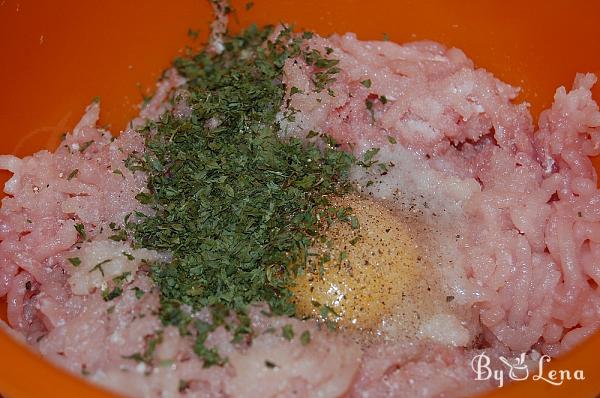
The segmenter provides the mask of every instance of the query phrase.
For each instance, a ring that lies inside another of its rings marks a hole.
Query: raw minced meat
[[[384,172],[355,167],[351,175],[363,194],[384,201],[400,212],[417,212],[419,220],[431,233],[431,242],[424,243],[449,295],[448,312],[424,321],[419,337],[381,339],[362,346],[342,334],[322,330],[315,322],[266,316],[259,306],[250,313],[256,336],[251,344],[233,345],[231,332],[220,327],[206,341],[231,359],[222,367],[204,368],[192,349],[193,340],[171,327],[163,328],[157,315],[159,294],[141,260],[152,260],[169,254],[133,250],[128,242],[109,240],[130,213],[151,211],[135,199],[147,187],[145,174],[129,170],[123,163],[131,153],[144,151],[143,138],[133,129],[167,111],[179,117],[189,117],[189,109],[168,97],[185,98],[185,82],[173,71],[161,82],[154,98],[118,139],[96,126],[100,104],[90,105],[81,121],[55,152],[42,151],[22,159],[7,155],[0,157],[0,166],[12,172],[0,210],[0,292],[8,301],[8,324],[47,358],[112,389],[133,396],[262,396],[304,396],[403,397],[466,396],[492,387],[487,383],[473,381],[469,360],[483,349],[506,357],[536,351],[556,356],[566,352],[600,325],[600,199],[596,173],[588,157],[600,154],[600,113],[589,92],[596,79],[593,75],[578,75],[571,91],[558,88],[553,106],[541,114],[537,133],[526,105],[514,103],[518,90],[475,67],[462,51],[428,41],[405,44],[360,41],[352,34],[327,38],[313,36],[309,46],[341,61],[336,79],[327,90],[315,90],[312,67],[300,57],[286,61],[283,79],[288,91],[280,117],[283,135],[304,138],[311,129],[325,133],[359,156],[372,147],[380,147],[376,160],[391,166]],[[304,347],[298,339],[290,343],[271,329],[291,323],[297,334],[309,329],[312,343]],[[153,366],[127,358],[144,350],[150,340],[158,342]],[[113,278],[126,272],[121,295],[107,298]],[[88,272],[107,259],[114,259],[111,270]],[[291,107],[295,110],[294,121],[286,117]],[[81,245],[82,232],[92,241]],[[210,316],[205,311],[195,315],[200,319]]]

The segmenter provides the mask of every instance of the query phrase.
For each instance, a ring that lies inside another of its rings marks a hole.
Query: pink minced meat
[[[294,391],[297,396],[312,396],[316,390],[323,397],[337,397],[348,391],[358,371],[361,353],[358,345],[338,334],[319,329],[316,323],[264,315],[264,308],[252,308],[251,317],[256,335],[251,344],[232,344],[233,335],[221,327],[211,334],[206,344],[230,359],[226,366],[205,369],[201,360],[193,351],[194,341],[190,336],[182,337],[175,327],[163,328],[158,317],[159,292],[138,260],[160,256],[154,252],[134,250],[127,243],[111,241],[109,237],[129,213],[151,211],[134,198],[146,188],[146,176],[140,172],[132,172],[123,164],[130,154],[144,152],[143,137],[130,128],[116,138],[96,126],[99,115],[99,103],[88,106],[82,119],[54,153],[43,151],[22,159],[10,155],[0,156],[0,166],[14,173],[4,188],[7,195],[0,210],[0,295],[8,301],[8,325],[47,358],[73,372],[123,394],[138,397],[217,397],[228,396],[265,397],[286,396]],[[182,100],[172,106],[167,96],[185,99],[185,93],[177,89],[184,81],[174,73],[170,73],[159,85],[153,99],[132,122],[132,126],[138,126],[168,110],[179,116],[190,115]],[[102,284],[125,272],[133,272],[131,278],[125,279],[123,293],[112,301],[104,301],[101,292]],[[156,366],[152,367],[126,357],[145,351],[149,340],[157,337],[160,330],[161,341],[156,350]],[[297,338],[291,343],[270,329],[281,331],[283,325],[291,325],[297,337],[305,330],[310,331],[311,341],[305,348]],[[88,242],[78,243],[76,224],[83,224]],[[111,258],[101,273],[93,267],[106,258]],[[206,311],[195,316],[210,322]],[[82,262],[75,266],[68,261],[75,256]],[[267,360],[278,365],[272,369],[265,366]],[[125,258],[124,252],[133,256],[135,260]]]
[[[476,181],[479,188],[471,191],[465,188],[463,206],[468,225],[461,243],[463,271],[469,282],[456,294],[479,312],[484,345],[503,355],[534,350],[554,356],[562,354],[598,329],[600,322],[600,193],[597,187],[597,176],[589,157],[600,154],[600,112],[589,91],[597,79],[593,74],[578,74],[571,92],[562,87],[557,90],[552,108],[541,113],[538,132],[534,131],[526,104],[514,104],[518,90],[498,80],[483,69],[474,69],[472,63],[460,50],[429,42],[412,43],[402,46],[389,42],[361,42],[352,34],[327,38],[315,37],[310,45],[338,60],[340,71],[329,91],[316,92],[311,77],[315,70],[300,59],[286,61],[284,81],[288,87],[289,108],[282,112],[283,135],[304,137],[311,129],[328,134],[345,148],[352,149],[359,155],[374,146],[384,149],[396,142],[422,159],[418,168],[441,171],[449,180],[458,176],[463,182]],[[436,384],[448,379],[443,371],[446,365],[422,352],[409,359],[391,359],[392,355],[378,356],[396,372],[402,373],[419,362],[424,368],[410,380]],[[453,389],[452,383],[461,377],[457,375],[438,392],[420,389],[396,391],[406,380],[382,382],[382,373],[371,374],[371,384],[362,384],[354,391],[357,396],[405,396],[434,396]],[[360,379],[363,383],[370,359],[366,359]],[[296,112],[291,122],[284,117],[290,108]],[[373,113],[366,106],[367,100],[373,103]],[[292,87],[297,87],[301,92],[291,95]],[[459,349],[453,355],[464,355]]]
[[[204,369],[192,349],[193,342],[172,328],[165,328],[156,352],[162,366],[150,367],[122,357],[140,352],[161,327],[156,314],[160,296],[143,267],[137,268],[121,296],[107,303],[96,286],[103,279],[82,280],[67,259],[77,251],[75,224],[82,223],[91,242],[90,255],[101,256],[112,222],[122,225],[126,213],[150,211],[134,199],[145,187],[145,175],[129,171],[123,163],[130,153],[144,151],[143,139],[131,129],[115,140],[96,126],[99,104],[92,104],[79,124],[54,153],[43,151],[21,160],[12,156],[0,156],[0,166],[13,172],[0,213],[0,297],[7,297],[9,325],[48,358],[74,372],[88,374],[90,379],[131,396],[225,397],[230,396],[292,396],[413,397],[466,396],[491,387],[488,383],[474,382],[469,360],[483,349],[508,356],[535,350],[557,356],[597,329],[600,318],[600,192],[596,189],[597,177],[588,157],[600,153],[600,113],[589,92],[596,78],[592,75],[577,75],[573,91],[557,90],[554,105],[542,114],[536,134],[526,105],[512,103],[519,91],[473,65],[461,51],[430,42],[411,43],[402,46],[389,42],[362,42],[349,34],[325,39],[315,35],[309,45],[340,61],[340,70],[329,92],[315,93],[310,77],[313,71],[301,58],[286,62],[284,80],[288,88],[289,105],[298,111],[293,122],[281,119],[284,135],[304,137],[309,130],[325,132],[359,155],[374,145],[394,157],[389,137],[418,162],[419,171],[432,178],[418,186],[426,191],[428,184],[452,183],[458,211],[466,220],[463,237],[458,241],[463,282],[455,300],[475,311],[480,336],[468,347],[451,347],[425,340],[389,340],[363,347],[305,321],[265,317],[257,307],[250,315],[258,334],[251,346],[232,346],[230,333],[220,328],[207,341],[230,358],[228,365]],[[184,82],[172,73],[161,84],[154,99],[132,123],[135,127],[172,109],[166,98]],[[297,334],[310,329],[312,342],[306,348],[265,331],[291,322]],[[172,111],[179,116],[189,115],[189,110],[177,103]],[[92,289],[90,294],[73,294],[72,285]],[[263,367],[265,360],[274,359],[286,368]],[[365,106],[367,99],[373,103],[373,114]],[[302,91],[291,96],[291,86]],[[78,149],[94,140],[83,153]],[[134,287],[145,294],[136,298]]]

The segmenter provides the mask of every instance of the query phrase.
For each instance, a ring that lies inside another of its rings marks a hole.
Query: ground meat
[[[284,136],[306,137],[311,130],[327,134],[359,157],[374,146],[381,149],[376,159],[393,167],[383,173],[355,167],[353,178],[367,195],[390,202],[399,209],[417,209],[424,222],[438,227],[434,243],[441,258],[453,258],[453,265],[438,263],[454,300],[475,310],[480,330],[479,343],[501,356],[536,350],[553,356],[563,353],[600,327],[599,261],[600,201],[596,173],[589,158],[600,153],[600,112],[589,91],[597,79],[593,74],[577,75],[572,91],[558,88],[553,106],[540,115],[539,130],[535,133],[526,104],[514,104],[518,90],[498,80],[484,70],[474,68],[472,63],[460,50],[425,41],[403,45],[387,42],[361,42],[352,33],[328,38],[314,37],[311,46],[339,61],[340,71],[328,90],[318,90],[312,79],[316,70],[302,59],[287,60],[284,78],[290,99],[280,116]],[[356,396],[397,396],[402,390],[408,396],[460,395],[460,388],[447,382],[448,375],[436,370],[445,366],[427,356],[430,345],[413,348],[418,354],[394,362],[389,356],[365,357],[359,379],[362,384],[353,391]],[[406,386],[406,377],[390,378],[370,371],[373,361],[381,361],[383,368],[393,363],[401,370],[416,367],[439,390]],[[455,358],[465,354],[456,349],[452,354]],[[464,372],[461,385],[471,377]],[[472,358],[476,350],[465,356]]]
[[[206,342],[231,359],[225,366],[205,369],[193,350],[193,340],[171,327],[164,328],[157,317],[159,294],[143,265],[127,256],[155,259],[166,254],[130,249],[129,241],[114,243],[109,239],[130,214],[150,212],[134,198],[147,187],[145,174],[128,170],[124,163],[130,154],[144,152],[143,138],[132,128],[115,138],[97,126],[99,103],[91,104],[79,124],[55,152],[42,151],[28,157],[0,156],[0,167],[12,172],[0,210],[0,295],[8,301],[8,324],[51,361],[126,395],[154,397],[291,396],[336,397],[346,393],[354,397],[404,396],[409,397],[464,396],[490,388],[490,383],[474,382],[469,361],[482,349],[509,357],[534,350],[556,356],[568,350],[600,326],[600,194],[595,171],[588,157],[600,154],[600,114],[590,92],[596,76],[578,74],[572,91],[558,88],[553,106],[541,114],[537,133],[526,105],[513,103],[519,91],[475,67],[462,51],[430,42],[409,43],[363,42],[350,34],[325,38],[314,36],[308,45],[339,61],[340,71],[328,89],[317,91],[312,78],[315,71],[302,57],[286,61],[283,79],[288,91],[279,117],[283,136],[305,137],[310,130],[326,133],[359,156],[374,146],[382,148],[375,159],[389,166],[385,172],[354,167],[352,177],[364,195],[385,201],[400,211],[413,213],[431,232],[429,262],[442,277],[452,314],[431,318],[421,336],[378,340],[360,347],[345,336],[324,331],[315,322],[266,316],[259,306],[250,313],[256,333],[253,344],[233,345],[231,332],[219,327]],[[151,101],[130,125],[135,128],[167,111],[186,118],[184,82],[176,73],[168,73]],[[277,330],[290,323],[298,336],[305,329],[313,337],[305,348],[297,339],[288,343]],[[151,339],[160,339],[153,364],[137,362],[131,356],[144,351]],[[105,259],[115,260],[109,274],[88,272]],[[461,344],[443,345],[457,336],[437,333],[448,325],[459,331]],[[107,297],[115,276],[123,275],[121,294]],[[72,259],[79,256],[82,268],[78,270]],[[194,316],[207,317],[206,311]]]
[[[168,260],[168,254],[130,247],[130,240],[115,239],[125,221],[136,222],[135,212],[151,212],[134,197],[146,189],[146,175],[130,171],[124,163],[131,153],[144,153],[143,137],[131,128],[115,139],[96,125],[99,114],[99,103],[92,103],[74,130],[54,153],[43,151],[22,159],[8,155],[0,157],[0,166],[14,173],[4,189],[6,193],[0,213],[0,297],[6,296],[8,304],[8,323],[45,357],[73,372],[128,396],[161,397],[171,396],[204,397],[239,395],[241,391],[248,396],[275,397],[295,390],[299,396],[308,396],[318,389],[322,397],[336,397],[348,391],[360,364],[361,351],[357,345],[340,335],[323,330],[315,323],[265,315],[265,308],[254,308],[251,314],[255,335],[252,346],[232,344],[233,334],[222,327],[211,334],[206,344],[231,360],[224,366],[205,369],[202,360],[193,352],[194,340],[191,336],[181,336],[176,328],[163,326],[158,318],[159,294],[141,261]],[[184,82],[176,73],[170,72],[160,84],[154,97],[130,125],[137,128],[168,110],[181,117],[190,114],[184,103],[186,93],[176,88]],[[151,339],[160,339],[152,365],[134,359],[146,350]],[[290,343],[282,335],[283,325],[293,326],[296,339]],[[304,331],[310,332],[310,343],[304,347],[298,337]],[[211,318],[206,311],[195,316],[207,321]],[[315,369],[325,364],[330,371],[315,373]],[[255,391],[245,389],[258,378]],[[278,365],[272,368],[265,365],[267,359]],[[115,287],[123,291],[111,296]],[[173,104],[167,99],[178,98]]]

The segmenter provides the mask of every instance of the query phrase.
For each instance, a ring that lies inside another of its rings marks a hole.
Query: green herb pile
[[[337,62],[303,45],[307,36],[294,36],[288,28],[271,40],[272,28],[259,29],[252,26],[240,35],[225,38],[225,51],[219,55],[205,51],[175,61],[175,67],[187,80],[187,102],[192,110],[190,118],[178,118],[167,112],[159,121],[150,123],[144,129],[147,150],[144,155],[130,158],[128,164],[130,168],[144,170],[148,175],[148,192],[138,195],[138,200],[153,207],[156,215],[145,217],[135,228],[135,242],[139,246],[173,253],[172,262],[153,265],[152,275],[161,292],[161,318],[164,323],[178,326],[182,332],[196,335],[196,353],[203,358],[207,366],[224,361],[215,351],[204,347],[207,334],[223,323],[234,330],[236,338],[253,332],[247,314],[248,304],[266,302],[273,313],[293,316],[295,312],[289,287],[295,275],[305,264],[311,242],[318,237],[324,208],[329,207],[328,196],[342,194],[349,191],[348,172],[355,159],[350,155],[335,149],[330,140],[321,148],[296,139],[282,141],[278,136],[279,127],[276,118],[285,94],[285,86],[280,82],[285,59],[302,55],[314,67],[319,90],[335,78]],[[212,314],[212,323],[194,321],[182,308],[183,303],[197,310],[208,307]],[[229,315],[236,315],[236,326],[228,324]]]

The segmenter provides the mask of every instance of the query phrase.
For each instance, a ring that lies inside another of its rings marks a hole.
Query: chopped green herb
[[[153,268],[153,275],[164,297],[200,308],[219,302],[241,311],[251,302],[266,301],[279,313],[294,314],[286,281],[304,257],[317,224],[316,211],[327,202],[326,195],[345,192],[351,189],[346,177],[353,161],[351,155],[335,150],[320,151],[315,145],[307,146],[298,140],[281,141],[277,135],[276,114],[285,92],[282,84],[273,84],[281,74],[285,59],[300,54],[300,42],[289,43],[289,32],[282,32],[282,38],[266,44],[267,51],[261,50],[272,30],[260,31],[253,26],[241,36],[225,39],[226,51],[219,55],[202,52],[191,59],[178,59],[175,64],[181,74],[187,78],[194,112],[190,120],[172,117],[168,113],[152,125],[154,133],[146,133],[147,154],[136,161],[149,176],[149,193],[136,197],[144,203],[152,203],[157,215],[143,218],[135,229],[135,240],[144,247],[172,251],[174,259],[170,266],[158,265]],[[333,68],[338,60],[328,60],[315,50],[307,53],[306,58],[318,68]],[[222,124],[213,129],[206,128],[206,121],[218,117]],[[158,169],[152,166],[153,162],[163,165]]]
[[[299,94],[297,93],[302,93],[302,89],[301,91],[298,87],[293,86],[290,90],[290,95]]]
[[[282,327],[282,336],[287,340],[292,340],[294,336],[294,331],[292,325],[289,325],[289,324]]]
[[[362,161],[358,163],[364,167],[369,167],[376,163],[377,162],[373,160],[380,150],[379,148],[372,148],[368,150],[367,150],[364,155],[363,154]]]
[[[112,171],[114,172],[112,173],[116,174],[121,175],[123,178],[124,176],[121,170],[120,169],[116,169]]]
[[[228,313],[228,311],[225,307],[219,306],[214,308],[212,313],[213,323],[211,323],[200,320],[195,320],[195,327],[197,334],[195,343],[193,349],[196,354],[203,360],[203,367],[209,367],[215,365],[223,366],[228,359],[222,357],[215,347],[206,347],[205,343],[208,335],[220,325],[225,324],[225,317]],[[181,311],[171,311],[178,307],[171,306],[167,306],[168,314],[161,308],[162,312],[161,317],[164,323],[173,324],[173,320],[169,319],[166,323],[165,315],[175,316],[176,320],[183,316],[187,319],[183,322],[190,323],[189,316],[182,315]],[[178,319],[180,327],[182,322]]]
[[[222,357],[221,357],[217,349],[213,347],[214,348],[208,348],[204,345],[204,341],[200,342],[197,340],[194,346],[194,351],[203,361],[203,367],[210,367],[216,365],[222,366],[227,361]]]
[[[113,260],[109,259],[107,259],[97,264],[89,271],[90,273],[96,270],[97,270],[101,273],[104,278],[105,275],[102,266],[103,265]]]
[[[127,232],[123,229],[119,229],[116,233],[108,237],[110,239],[116,241],[126,241],[128,238]]]
[[[153,355],[155,351],[157,346],[161,343],[162,343],[163,339],[162,331],[157,331],[154,335],[147,339],[146,349],[144,353],[146,357],[149,357]]]
[[[330,319],[325,320],[325,322],[326,325],[329,330],[333,331],[337,330],[337,326],[336,322]]]
[[[361,81],[361,83],[364,87],[369,88],[371,87],[372,83],[370,79],[366,79],[366,80]]]
[[[94,143],[94,140],[89,140],[91,141],[87,141],[80,145],[79,152],[83,153],[88,147]]]
[[[152,360],[157,346],[162,343],[163,339],[162,331],[158,331],[151,335],[146,337],[146,347],[143,353],[138,352],[127,356],[121,356],[125,359],[130,359],[138,362],[142,362],[148,364],[152,364]]]
[[[397,142],[396,138],[392,136],[387,136],[388,142],[391,144],[396,144]]]
[[[107,290],[103,291],[102,294],[104,301],[110,301],[117,297],[121,295],[123,291],[121,287],[120,286],[116,286],[110,292]]]
[[[136,258],[132,255],[126,252],[122,252],[123,255],[130,261],[136,260],[134,259]]]
[[[319,133],[313,130],[310,130],[307,134],[306,138],[308,139],[319,136]]]
[[[374,105],[374,101],[369,98],[368,97],[365,101],[366,108],[370,114],[371,116],[371,123],[374,123],[375,121],[375,112],[373,107]]]
[[[199,31],[191,28],[189,28],[187,33],[190,38],[194,39],[194,40],[198,38],[199,34]]]
[[[75,228],[79,235],[81,239],[85,241],[87,238],[87,234],[86,234],[84,225],[80,223],[76,224],[75,224],[74,228]]]
[[[383,175],[387,174],[388,170],[388,165],[384,163],[378,163],[377,165],[382,173],[380,174]]]
[[[191,385],[189,381],[183,380],[179,380],[178,387],[178,392],[182,393],[186,391],[190,386]]]
[[[339,315],[334,309],[327,305],[321,305],[320,308],[320,314],[321,318],[326,319],[330,318],[329,317],[329,315],[333,315],[335,317],[339,317]]]
[[[79,171],[78,169],[75,169],[68,175],[67,180],[70,180],[78,175]]]
[[[74,257],[72,258],[68,258],[68,260],[74,267],[78,267],[81,263],[81,259],[78,257]]]
[[[304,60],[310,65],[318,69],[311,78],[317,92],[323,90],[326,86],[335,81],[335,75],[341,70],[336,66],[339,62],[339,60],[325,58],[318,50],[312,49],[304,54]]]
[[[321,150],[317,144],[307,144],[298,139],[280,140],[276,115],[283,102],[286,87],[281,83],[282,68],[287,58],[301,56],[315,71],[312,77],[315,88],[320,91],[336,79],[338,60],[328,59],[316,50],[304,49],[302,36],[293,36],[289,28],[283,29],[277,38],[272,39],[272,26],[262,31],[253,26],[237,37],[224,37],[224,53],[216,54],[205,51],[174,61],[178,72],[186,78],[192,116],[183,119],[166,112],[158,121],[150,122],[140,132],[145,136],[146,153],[130,155],[125,164],[131,169],[144,171],[148,176],[148,191],[138,194],[136,198],[153,209],[152,215],[139,214],[140,222],[131,226],[135,245],[172,253],[172,260],[167,264],[158,262],[151,266],[151,275],[160,290],[161,304],[159,315],[164,324],[177,326],[181,333],[195,336],[194,352],[204,361],[204,366],[221,365],[227,362],[216,349],[205,345],[207,335],[223,324],[235,331],[234,341],[251,332],[251,324],[246,320],[248,304],[265,301],[276,315],[295,315],[295,308],[289,286],[298,269],[305,265],[309,247],[318,234],[322,221],[316,215],[330,203],[328,197],[353,190],[348,178],[350,167],[357,161],[349,154],[339,150],[339,146],[331,137],[323,136],[327,146]],[[208,306],[213,318],[211,323],[195,321],[181,309],[183,305],[199,310]],[[237,325],[230,325],[230,313],[235,316]]]
[[[123,359],[128,359],[133,360],[136,362],[144,362],[144,358],[142,354],[140,352],[125,356],[122,356]]]
[[[131,276],[131,272],[127,271],[113,278],[113,281],[120,285],[129,277]]]
[[[309,344],[311,340],[311,336],[309,331],[307,330],[306,330],[302,332],[300,336],[300,341],[303,346],[305,346]]]
[[[313,32],[308,31],[304,31],[306,32],[303,32],[303,38],[309,40],[307,39],[312,39],[314,35]]]
[[[135,296],[138,300],[142,298],[140,297],[143,297],[144,293],[144,291],[138,287],[137,286],[133,288]]]
[[[339,263],[343,263],[344,261],[348,259],[348,255],[347,251],[343,250],[345,251],[341,251],[339,255]]]
[[[152,195],[148,193],[142,192],[138,194],[135,197],[140,203],[145,204],[150,204],[152,201]]]

